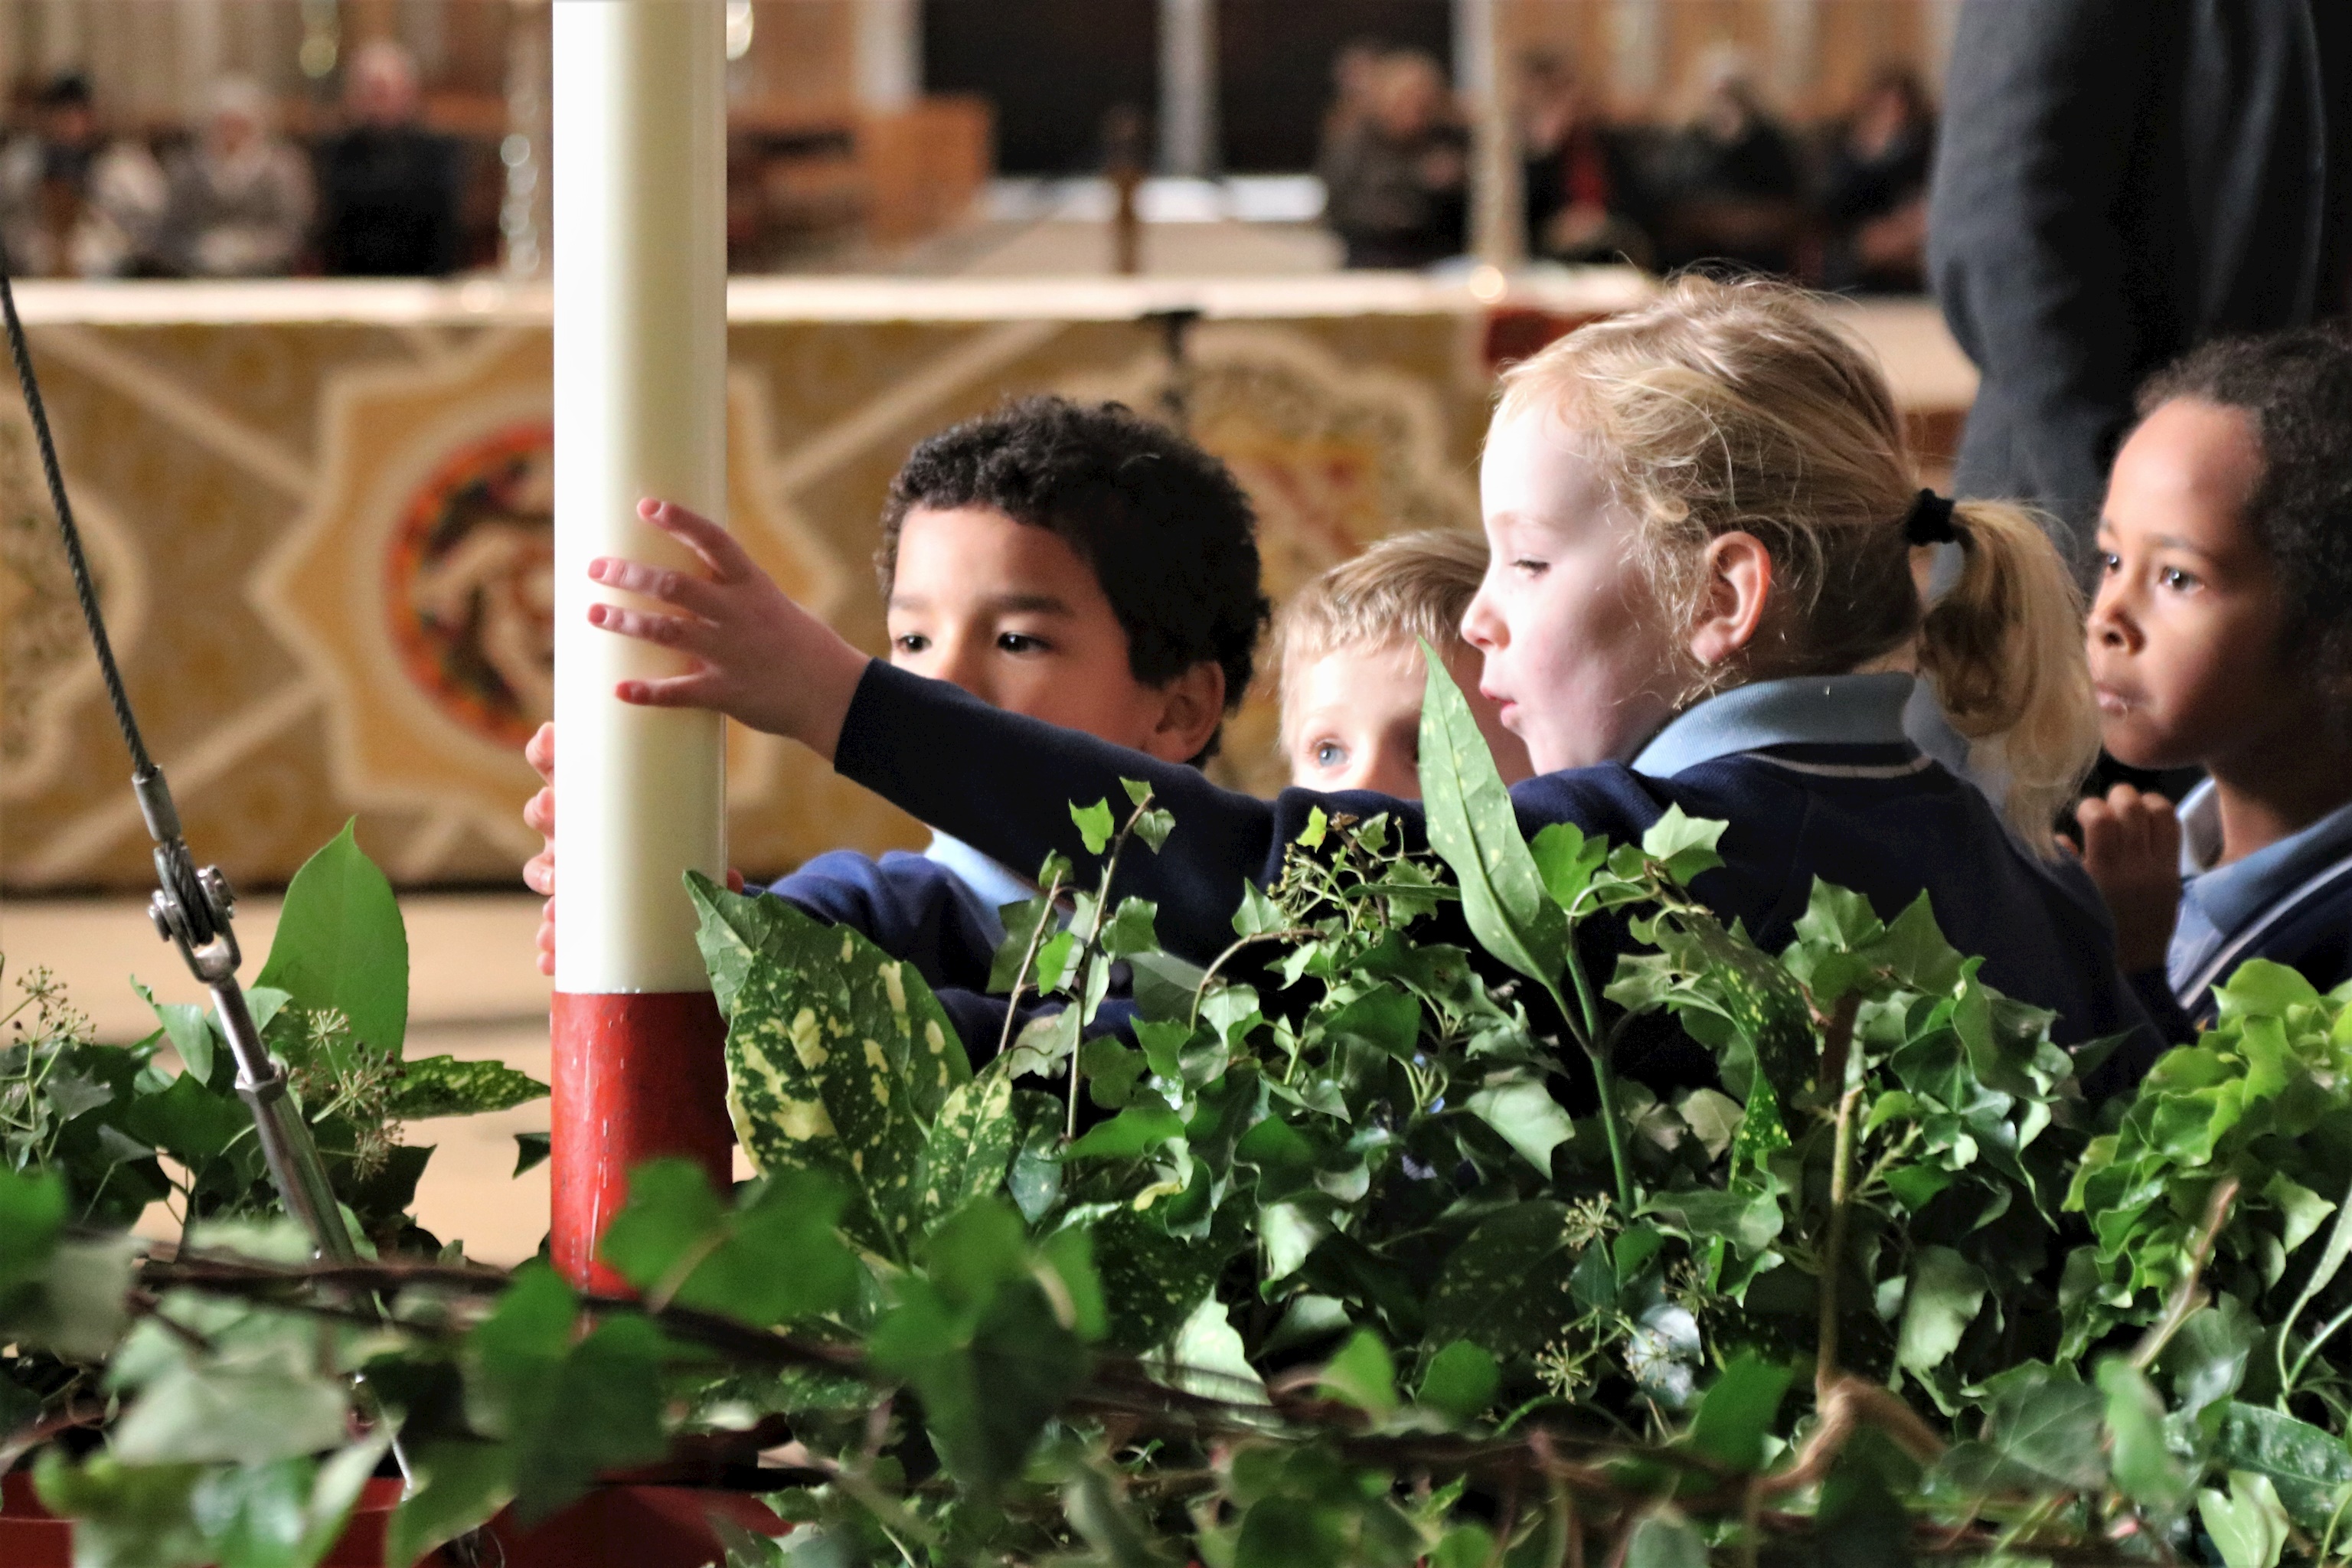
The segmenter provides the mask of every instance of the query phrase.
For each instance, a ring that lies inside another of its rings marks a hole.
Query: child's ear
[[[1767,546],[1752,534],[1734,531],[1711,539],[1705,555],[1706,586],[1686,643],[1690,652],[1702,667],[1713,668],[1733,658],[1752,642],[1762,621],[1773,577],[1773,564]]]
[[[1223,717],[1226,683],[1223,668],[1213,660],[1196,663],[1156,689],[1161,706],[1144,751],[1161,761],[1189,762],[1208,745]]]

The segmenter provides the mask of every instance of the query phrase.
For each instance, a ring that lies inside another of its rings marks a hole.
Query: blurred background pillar
[[[1454,0],[1455,85],[1472,128],[1470,252],[1479,263],[1507,272],[1525,264],[1528,249],[1522,167],[1513,104],[1516,64],[1506,37],[1501,0]]]
[[[550,0],[511,0],[506,83],[506,132],[498,148],[504,176],[499,221],[500,271],[511,282],[530,281],[544,276],[548,260],[549,145]]]
[[[1213,178],[1218,171],[1215,10],[1213,0],[1160,0],[1158,37],[1160,168],[1164,174],[1196,178]]]
[[[856,8],[855,63],[859,106],[870,112],[897,112],[909,108],[921,94],[921,15],[919,0],[860,0]]]

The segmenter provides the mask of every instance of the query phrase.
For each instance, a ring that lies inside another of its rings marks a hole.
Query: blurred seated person
[[[0,150],[0,239],[5,239],[10,266],[19,273],[37,276],[120,277],[137,271],[146,256],[165,203],[165,179],[149,151],[134,141],[108,139],[101,131],[89,80],[76,72],[49,80],[35,98],[35,127]]]
[[[208,95],[207,119],[195,142],[169,162],[170,198],[155,250],[165,268],[186,276],[215,278],[276,276],[290,272],[308,237],[315,203],[309,163],[295,147],[272,133],[270,106],[261,89],[250,79],[231,76],[215,83]]]
[[[1358,129],[1326,145],[1318,170],[1327,190],[1326,222],[1343,241],[1347,268],[1418,268],[1464,251],[1467,214],[1467,134],[1454,115],[1444,78],[1435,60],[1420,50],[1401,50],[1383,56],[1370,85],[1370,115]]]
[[[1631,261],[1643,266],[1652,261],[1652,243],[1625,210],[1632,184],[1622,167],[1619,152],[1566,58],[1544,52],[1523,61],[1520,106],[1524,187],[1530,247],[1536,256],[1568,263]]]
[[[1363,133],[1371,121],[1381,70],[1390,50],[1376,39],[1359,37],[1347,43],[1334,55],[1331,68],[1332,99],[1325,111],[1319,133],[1318,161],[1318,169],[1337,154],[1337,150]]]
[[[1764,107],[1745,58],[1735,49],[1720,47],[1703,55],[1695,72],[1696,110],[1669,151],[1664,183],[1665,211],[1660,237],[1660,261],[1670,269],[1703,260],[1727,261],[1746,269],[1783,274],[1792,271],[1805,223],[1799,162],[1791,140]]]
[[[1885,292],[1924,292],[1927,188],[1936,133],[1935,116],[1917,76],[1906,68],[1891,65],[1877,73],[1828,153],[1822,195],[1822,215],[1832,227],[1824,247],[1822,282],[1832,289]]]
[[[419,87],[414,60],[404,47],[388,40],[373,40],[355,51],[345,79],[345,105],[350,123],[320,148],[317,167],[320,227],[320,247],[323,271],[336,276],[439,277],[456,270],[460,262],[460,160],[458,145],[418,124]]]

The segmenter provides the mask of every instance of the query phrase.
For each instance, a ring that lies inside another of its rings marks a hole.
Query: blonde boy
[[[1481,656],[1462,638],[1461,622],[1486,571],[1487,550],[1481,537],[1465,532],[1430,531],[1391,536],[1316,577],[1284,607],[1278,625],[1281,694],[1280,747],[1294,785],[1323,791],[1361,789],[1417,800],[1418,733],[1425,676],[1417,639],[1426,639],[1466,696],[1507,784],[1533,773],[1525,743],[1502,725],[1497,706],[1479,690]]]

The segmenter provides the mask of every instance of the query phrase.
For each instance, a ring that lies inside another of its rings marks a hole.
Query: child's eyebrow
[[[1055,595],[1033,594],[1012,594],[992,597],[984,601],[987,607],[998,613],[1021,613],[1066,615],[1073,613],[1066,602]]]

